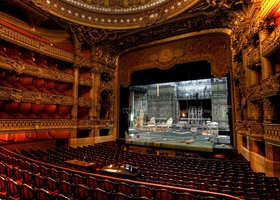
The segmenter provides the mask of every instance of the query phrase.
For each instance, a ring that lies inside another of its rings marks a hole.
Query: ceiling
[[[78,40],[85,43],[91,48],[101,44],[104,50],[108,51],[115,55],[131,47],[157,40],[201,30],[223,28],[232,29],[241,21],[245,18],[242,11],[248,7],[249,0],[103,0],[3,0],[1,2],[0,11],[8,14],[27,23],[32,30],[41,28],[53,31],[64,31],[68,33],[65,37],[70,37],[70,35],[76,35]]]

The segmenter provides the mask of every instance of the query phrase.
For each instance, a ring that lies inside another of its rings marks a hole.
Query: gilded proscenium
[[[264,124],[264,138],[267,142],[268,141],[275,143],[280,143],[280,125],[278,124]]]
[[[224,34],[208,34],[207,37],[200,36],[192,37],[170,41],[160,44],[155,44],[150,46],[137,49],[126,53],[120,56],[119,61],[119,78],[120,84],[125,87],[129,85],[132,72],[145,69],[153,68],[168,69],[179,63],[183,63],[201,61],[208,61],[211,65],[211,74],[216,77],[224,77],[230,71],[232,63],[231,58],[231,50],[227,47],[230,46],[230,41],[228,36]],[[163,58],[161,54],[165,54],[169,57]]]
[[[124,8],[124,9],[120,7],[116,8],[112,7],[101,7],[100,2],[97,6],[90,5],[87,3],[79,3],[75,0],[76,3],[64,0],[31,0],[32,3],[43,10],[63,19],[73,22],[82,24],[93,27],[111,29],[119,29],[137,28],[145,26],[147,21],[151,22],[151,20],[158,21],[163,21],[172,17],[176,16],[184,11],[189,10],[199,2],[199,0],[184,0],[186,1],[178,0],[167,0],[157,4],[152,4],[150,0],[147,4],[151,5],[146,7],[141,8],[141,6],[131,6],[131,8]],[[25,0],[25,2],[30,3],[30,1]],[[148,17],[146,13],[150,13]],[[157,18],[160,14],[160,19]],[[135,2],[131,0],[130,3]]]
[[[247,126],[248,131],[247,132],[248,136],[251,138],[259,140],[263,140],[264,138],[263,139],[264,133],[264,128],[262,123],[255,123],[257,122],[251,123],[249,122]]]
[[[73,98],[72,96],[68,96],[51,94],[42,93],[36,92],[19,90],[14,88],[9,88],[0,86],[0,99],[3,100],[11,100],[15,102],[24,102],[46,104],[56,104],[72,106],[73,104]]]
[[[261,66],[260,50],[257,46],[256,48],[255,48],[249,53],[248,54],[248,68],[254,70],[259,70]]]
[[[262,88],[262,95],[265,97],[269,97],[278,96],[280,91],[280,74],[275,74],[277,75],[272,76],[267,79],[263,80],[261,84]]]
[[[2,25],[0,25],[0,35],[1,39],[18,45],[25,48],[39,53],[42,54],[68,62],[73,62],[74,58],[73,54],[61,49],[55,47],[50,44],[43,43],[26,36],[22,34],[12,30]]]
[[[19,132],[30,131],[47,130],[72,129],[73,124],[73,120],[55,119],[38,119],[34,121],[34,119],[30,119],[22,120],[10,119],[6,120],[1,118],[0,123],[0,133],[11,132]]]
[[[261,84],[256,84],[254,85],[248,86],[246,90],[246,94],[248,101],[261,101],[262,99],[262,89]]]
[[[278,26],[262,43],[262,49],[263,55],[264,57],[268,57],[276,53],[280,48],[280,26]]]

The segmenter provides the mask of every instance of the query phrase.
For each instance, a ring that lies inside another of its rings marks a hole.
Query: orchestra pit
[[[105,1],[91,0],[1,0],[0,7],[0,199],[7,200],[181,200],[280,200],[280,112],[279,101],[280,47],[280,0],[109,0]]]

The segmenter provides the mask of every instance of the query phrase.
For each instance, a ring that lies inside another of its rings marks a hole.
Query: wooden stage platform
[[[165,155],[182,156],[200,157],[207,158],[216,158],[231,159],[235,159],[236,155],[236,149],[231,146],[230,141],[230,137],[225,135],[218,135],[197,133],[185,132],[178,132],[174,131],[166,132],[150,132],[132,129],[130,129],[127,138],[120,138],[116,141],[128,150],[140,151],[149,153],[153,153]]]

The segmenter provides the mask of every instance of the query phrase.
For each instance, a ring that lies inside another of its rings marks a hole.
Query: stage
[[[135,147],[139,147],[136,149],[141,149],[149,150],[154,153],[165,152],[168,150],[168,152],[174,152],[174,155],[197,155],[200,157],[204,157],[225,158],[232,159],[233,155],[236,151],[230,143],[230,136],[226,135],[206,134],[202,132],[192,133],[188,131],[183,132],[173,131],[165,131],[157,132],[145,131],[137,129],[130,129],[128,134],[126,138],[121,140],[124,146],[128,149],[135,149]]]

